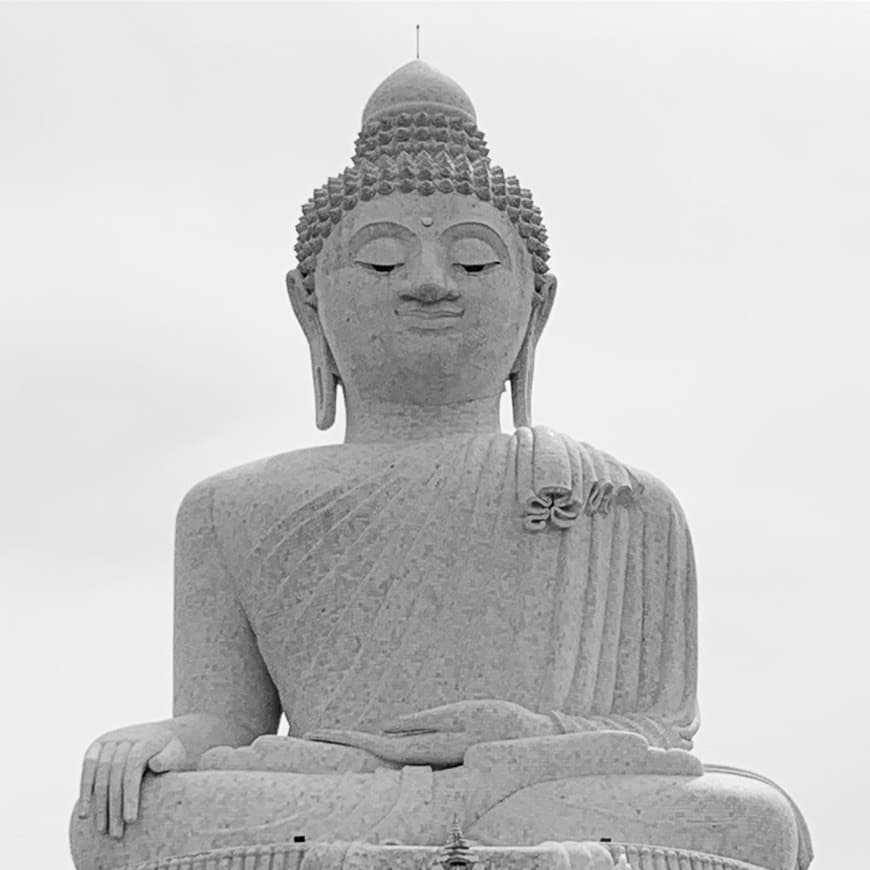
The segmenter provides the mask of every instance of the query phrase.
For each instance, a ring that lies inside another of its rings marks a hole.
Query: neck
[[[345,443],[373,443],[417,441],[435,439],[457,434],[492,433],[501,431],[499,414],[500,394],[481,398],[438,405],[420,405],[409,403],[395,403],[376,399],[346,396],[347,414]]]

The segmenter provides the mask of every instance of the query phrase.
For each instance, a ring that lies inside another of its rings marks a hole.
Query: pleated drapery
[[[543,427],[362,450],[338,482],[334,476],[300,494],[288,489],[286,507],[245,530],[249,544],[230,565],[236,592],[255,633],[261,655],[278,689],[294,735],[318,727],[368,728],[385,717],[465,699],[496,698],[554,715],[565,730],[612,728],[642,732],[654,746],[688,746],[697,727],[695,578],[690,538],[682,512],[670,492],[651,476],[631,470],[601,451]],[[213,508],[223,535],[231,526],[232,504],[222,502],[218,486]]]

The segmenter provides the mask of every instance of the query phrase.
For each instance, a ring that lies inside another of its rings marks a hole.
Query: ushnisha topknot
[[[541,290],[549,256],[546,232],[539,209],[533,202],[530,190],[521,187],[517,178],[492,165],[484,135],[477,127],[474,109],[468,96],[456,82],[421,61],[412,61],[394,72],[374,91],[363,112],[363,128],[357,139],[352,164],[315,191],[312,197],[302,208],[302,216],[296,227],[298,235],[295,249],[303,285],[309,295],[314,293],[314,276],[317,256],[336,223],[360,202],[395,193],[417,192],[425,197],[437,192],[473,195],[507,214],[531,255],[537,290]]]

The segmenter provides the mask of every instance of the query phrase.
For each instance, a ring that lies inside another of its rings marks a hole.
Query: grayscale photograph
[[[870,369],[870,2],[205,2],[0,2],[0,226],[2,230],[3,479],[4,861],[11,868],[82,870],[799,870],[859,867],[870,777],[867,524]]]

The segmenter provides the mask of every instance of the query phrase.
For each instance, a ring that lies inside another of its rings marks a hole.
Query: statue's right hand
[[[81,819],[94,812],[97,830],[117,838],[122,838],[125,824],[135,821],[138,817],[141,782],[147,767],[156,772],[193,769],[197,761],[187,749],[169,722],[156,722],[122,728],[102,735],[86,751],[82,770],[78,814]]]

